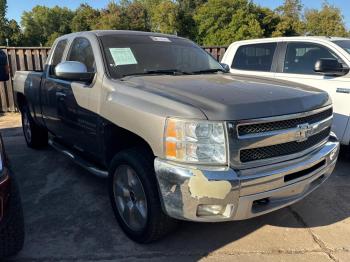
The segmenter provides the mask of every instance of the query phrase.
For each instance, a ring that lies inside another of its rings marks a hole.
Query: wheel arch
[[[124,150],[137,147],[142,148],[149,154],[154,158],[155,156],[154,152],[151,146],[145,139],[134,133],[130,131],[123,128],[117,126],[111,122],[103,123],[103,131],[102,129],[103,137],[103,147],[105,163],[108,168],[114,156],[118,153]]]

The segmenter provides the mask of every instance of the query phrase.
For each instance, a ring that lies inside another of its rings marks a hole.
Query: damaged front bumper
[[[236,170],[229,168],[214,168],[182,165],[157,158],[155,162],[155,167],[160,193],[161,200],[164,211],[170,216],[177,219],[206,222],[216,222],[247,219],[267,213],[295,203],[310,193],[323,183],[330,175],[334,169],[339,151],[339,144],[335,137],[331,139],[322,147],[304,157],[268,166],[242,170]]]

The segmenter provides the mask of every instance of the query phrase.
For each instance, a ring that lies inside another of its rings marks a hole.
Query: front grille
[[[328,118],[332,116],[333,110],[332,112],[332,108],[313,115],[311,115],[304,117],[286,120],[272,122],[256,124],[244,125],[238,126],[238,132],[239,136],[241,136],[251,134],[281,130],[293,128],[296,128],[298,125],[308,123],[308,124],[312,124],[323,120]]]
[[[300,142],[290,142],[269,146],[251,149],[244,149],[240,151],[240,161],[243,163],[271,158],[277,157],[284,156],[297,153],[308,149],[318,144],[327,138],[330,133],[331,129],[330,127],[310,137],[306,141]]]

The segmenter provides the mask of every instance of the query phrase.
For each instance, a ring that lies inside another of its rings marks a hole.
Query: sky
[[[57,5],[62,7],[64,6],[73,9],[77,8],[81,3],[87,3],[92,6],[96,8],[102,8],[106,6],[110,0],[8,0],[8,12],[7,17],[10,19],[14,19],[20,22],[22,12],[31,10],[34,6],[39,5],[43,5],[51,7]],[[350,0],[328,0],[329,3],[334,5],[341,9],[344,16],[347,27],[350,29]],[[271,8],[275,8],[283,3],[283,0],[253,0],[262,6],[266,6]],[[323,0],[302,0],[305,8],[319,8],[322,6]]]

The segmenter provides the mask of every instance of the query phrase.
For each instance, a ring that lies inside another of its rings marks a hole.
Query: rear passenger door
[[[342,140],[346,129],[350,112],[349,102],[350,104],[350,94],[339,93],[338,90],[344,88],[348,88],[350,84],[349,77],[326,76],[319,74],[314,71],[314,68],[316,61],[322,58],[334,58],[342,63],[346,64],[339,54],[336,53],[329,48],[321,44],[310,42],[289,42],[285,44],[285,51],[281,54],[282,58],[276,74],[276,78],[291,81],[321,89],[329,93],[332,99],[334,111],[333,130],[341,141]]]
[[[278,43],[260,43],[256,44],[250,44],[238,46],[233,58],[230,71],[232,73],[249,75],[258,76],[270,77],[274,77],[275,67],[274,65],[277,64],[273,61],[278,57],[276,56]]]

